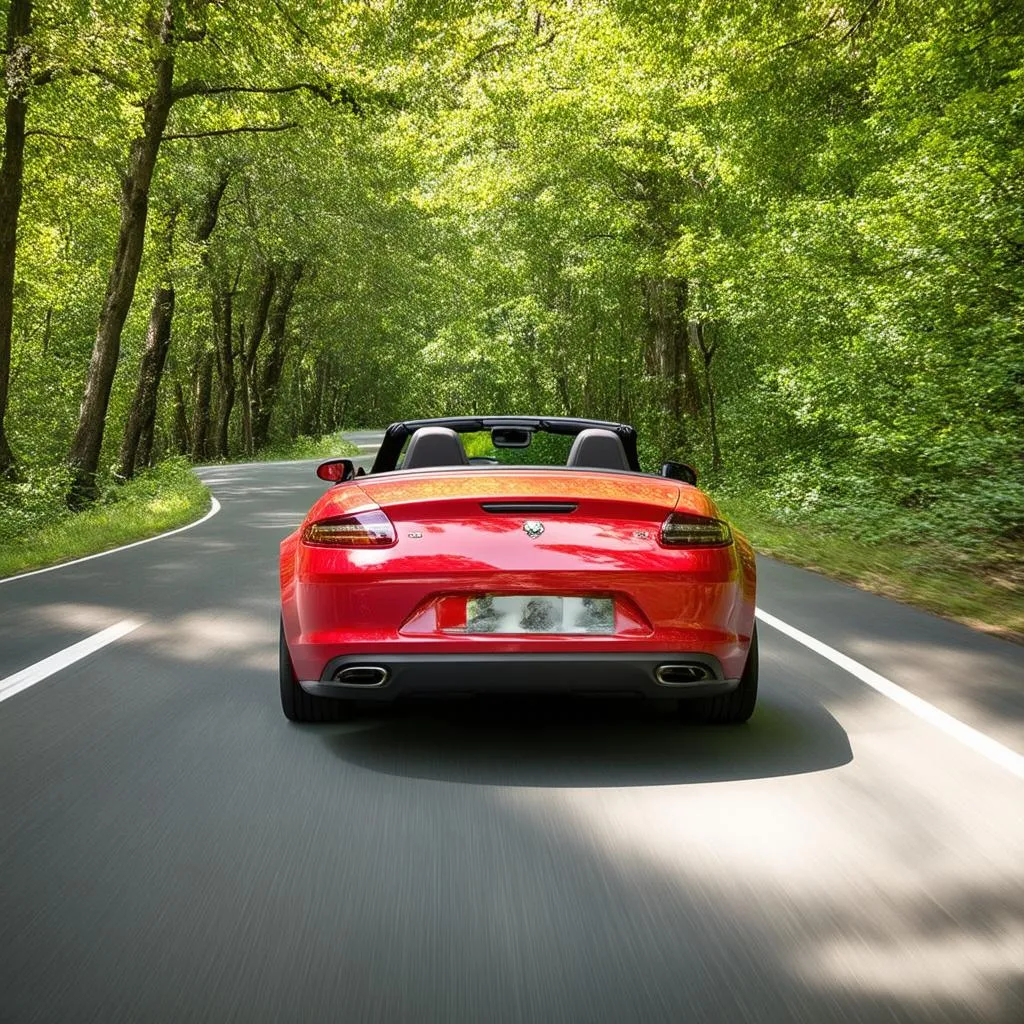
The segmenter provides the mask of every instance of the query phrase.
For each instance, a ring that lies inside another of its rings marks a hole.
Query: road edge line
[[[137,629],[144,624],[142,619],[125,619],[7,677],[0,680],[0,703],[45,679],[59,671],[70,666]]]
[[[175,535],[198,526],[215,516],[221,509],[221,503],[211,494],[211,507],[200,519],[188,524],[144,539],[64,562],[8,577],[0,578],[0,585],[22,579],[72,566],[101,557],[123,551]]]
[[[1024,779],[1024,756],[970,726],[839,651],[768,613],[759,608],[755,612],[758,619],[836,665],[916,716],[1019,778]]]

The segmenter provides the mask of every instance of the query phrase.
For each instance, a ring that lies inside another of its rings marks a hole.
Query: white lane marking
[[[1024,756],[1001,744],[844,654],[761,609],[756,609],[757,618],[838,666],[923,720],[1018,777],[1024,779]]]
[[[211,508],[202,518],[184,526],[167,531],[158,535],[97,553],[25,573],[0,579],[0,585],[44,573],[66,568],[97,558],[112,554],[156,541],[186,531],[202,524],[218,513],[221,509],[221,505],[215,497],[211,496]]]
[[[143,624],[142,620],[134,619],[125,619],[95,634],[4,679],[0,679],[0,702],[5,700],[84,658],[137,629]]]

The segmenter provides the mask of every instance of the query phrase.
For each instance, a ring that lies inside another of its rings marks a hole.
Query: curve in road
[[[0,1021],[348,1020],[357,1021],[1019,1021],[1024,1018],[1024,821],[1020,780],[788,636],[769,630],[762,637],[762,703],[748,727],[732,730],[683,729],[650,708],[520,702],[384,713],[344,726],[296,727],[283,720],[276,702],[276,548],[322,487],[307,464],[255,464],[202,470],[224,510],[196,530],[22,580],[0,589],[0,679],[6,680],[126,622],[142,625],[69,662],[0,705]],[[1019,755],[1024,749],[1024,674],[1018,648],[797,569],[763,561],[760,596],[769,612]],[[355,437],[368,451],[380,434]]]

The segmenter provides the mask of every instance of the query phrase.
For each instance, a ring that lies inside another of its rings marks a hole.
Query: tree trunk
[[[275,269],[269,265],[265,270],[257,298],[254,313],[252,330],[247,340],[244,324],[239,325],[239,348],[241,367],[240,379],[242,414],[243,442],[247,456],[252,456],[254,449],[253,422],[254,403],[258,397],[253,378],[260,343],[265,331],[270,307],[276,285]]]
[[[658,399],[662,417],[663,453],[667,455],[687,442],[686,417],[698,416],[702,410],[702,399],[693,368],[687,318],[689,288],[686,280],[654,278],[645,280],[644,287],[648,333],[645,349],[645,367],[648,375],[656,379]]]
[[[286,345],[286,330],[287,316],[294,298],[295,291],[303,272],[302,262],[288,264],[281,274],[280,285],[268,317],[267,333],[271,348],[264,365],[257,397],[258,407],[253,418],[253,437],[255,449],[263,448],[267,442],[271,417],[283,373]]]
[[[309,400],[305,406],[301,422],[300,433],[306,436],[315,437],[321,436],[323,432],[322,424],[324,419],[323,411],[327,384],[328,366],[328,358],[324,352],[320,352],[316,359],[311,380],[312,393]]]
[[[31,73],[32,50],[28,41],[32,19],[32,0],[10,0],[7,18],[4,67],[7,89],[5,108],[5,127],[3,159],[0,165],[0,476],[14,476],[15,458],[7,440],[4,425],[8,402],[11,364],[17,228],[23,191],[24,152],[26,133],[26,116]]]
[[[246,330],[244,320],[238,325],[238,343],[239,373],[238,378],[243,450],[247,457],[252,455],[252,435],[251,402],[248,371],[246,356]]]
[[[212,296],[211,305],[214,349],[219,387],[218,413],[212,443],[206,445],[215,458],[228,458],[228,429],[235,390],[233,359],[233,335],[232,314],[233,298],[239,277],[231,287],[219,279],[213,265],[209,249],[204,246],[201,259],[208,275]],[[230,178],[230,171],[222,170],[216,185],[208,197],[198,224],[196,240],[201,243],[207,242],[216,225],[220,203]]]
[[[718,337],[712,342],[708,341],[705,325],[702,321],[692,321],[690,326],[692,334],[703,356],[705,384],[707,400],[709,424],[712,446],[712,467],[714,472],[719,472],[722,468],[722,459],[717,428],[715,394],[711,372],[711,364],[718,345]]]
[[[137,466],[144,468],[148,468],[152,466],[152,453],[154,440],[155,424],[155,410],[154,417],[145,424],[140,439],[137,458]]]
[[[164,131],[173,101],[174,48],[172,0],[164,0],[155,46],[153,90],[143,102],[143,133],[131,142],[128,171],[122,182],[120,206],[120,225],[113,264],[109,274],[79,415],[78,425],[69,455],[72,480],[68,501],[72,507],[80,507],[96,497],[96,479],[110,394],[118,361],[122,330],[132,302],[144,246],[150,187]]]
[[[232,287],[224,283],[214,285],[213,311],[214,317],[214,335],[219,392],[218,413],[214,450],[215,457],[226,460],[229,456],[228,434],[231,414],[235,399],[236,387],[234,361],[233,301],[238,277]]]
[[[299,436],[303,409],[301,378],[298,365],[291,378],[292,390],[292,401],[288,403],[290,415],[289,420],[289,437],[293,442]]]
[[[661,457],[666,458],[676,454],[676,449],[685,443],[685,425],[681,422],[676,409],[677,392],[673,385],[673,320],[676,304],[670,283],[660,278],[647,278],[643,283],[647,332],[644,354],[645,371],[648,378],[653,382],[654,396],[658,413],[657,435]]]
[[[187,455],[191,449],[191,432],[189,427],[186,403],[180,379],[175,373],[174,380],[174,414],[173,445],[178,454]]]
[[[144,465],[148,458],[138,459],[140,440],[147,431],[151,439],[156,412],[159,386],[171,338],[172,321],[175,303],[175,290],[173,285],[166,284],[157,286],[154,292],[145,346],[140,365],[138,384],[126,424],[120,455],[120,476],[126,480],[133,478],[138,461]]]
[[[351,385],[346,385],[343,395],[343,399],[340,414],[336,415],[332,429],[339,430],[345,426],[347,414],[347,410],[351,389]]]
[[[562,405],[562,415],[569,416],[573,415],[571,396],[569,390],[567,375],[564,371],[558,371],[555,376],[556,390]]]
[[[120,460],[120,475],[127,480],[131,478],[137,466],[148,465],[151,455],[158,396],[166,357],[170,342],[175,293],[174,284],[169,279],[155,292],[151,313],[149,330],[140,368],[139,381],[126,425]],[[206,244],[216,226],[221,202],[230,178],[230,172],[223,171],[207,196],[195,226],[194,239],[197,244]],[[154,325],[161,305],[168,306],[165,324],[161,324],[160,335],[154,335]],[[177,208],[172,211],[166,244],[170,260]],[[188,445],[185,439],[183,450],[187,450]]]
[[[205,349],[197,357],[195,373],[193,418],[191,431],[192,439],[191,457],[195,463],[207,459],[210,422],[210,411],[214,354],[209,349]]]
[[[679,415],[685,414],[692,417],[701,416],[703,409],[703,401],[691,351],[690,322],[688,317],[689,303],[689,283],[685,281],[677,282],[676,295],[676,307],[673,319],[673,363],[674,381],[678,394],[676,405]]]
[[[314,428],[311,436],[318,437],[325,433],[325,424],[324,407],[327,390],[329,361],[327,355],[322,353],[320,357],[320,370],[315,409]]]
[[[41,342],[41,352],[43,356],[47,355],[52,334],[52,319],[54,310],[52,305],[48,306],[44,324],[43,336]]]

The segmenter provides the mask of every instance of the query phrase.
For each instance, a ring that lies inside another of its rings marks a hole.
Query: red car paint
[[[660,526],[673,511],[720,518],[716,505],[696,487],[673,480],[639,474],[587,470],[473,467],[364,476],[330,488],[313,506],[302,526],[281,543],[280,573],[284,631],[297,678],[316,680],[330,660],[344,654],[434,654],[586,652],[700,652],[718,657],[728,678],[740,677],[749,650],[754,621],[755,557],[747,540],[734,530],[732,543],[718,547],[670,548],[659,543]],[[487,593],[610,596],[617,600],[614,635],[467,635],[443,631],[436,610],[444,597]],[[306,525],[329,517],[381,509],[394,525],[398,540],[390,547],[346,548],[307,544],[300,538]],[[575,502],[572,513],[490,513],[481,508],[483,502]],[[544,533],[533,539],[523,529],[524,521],[541,520]]]

